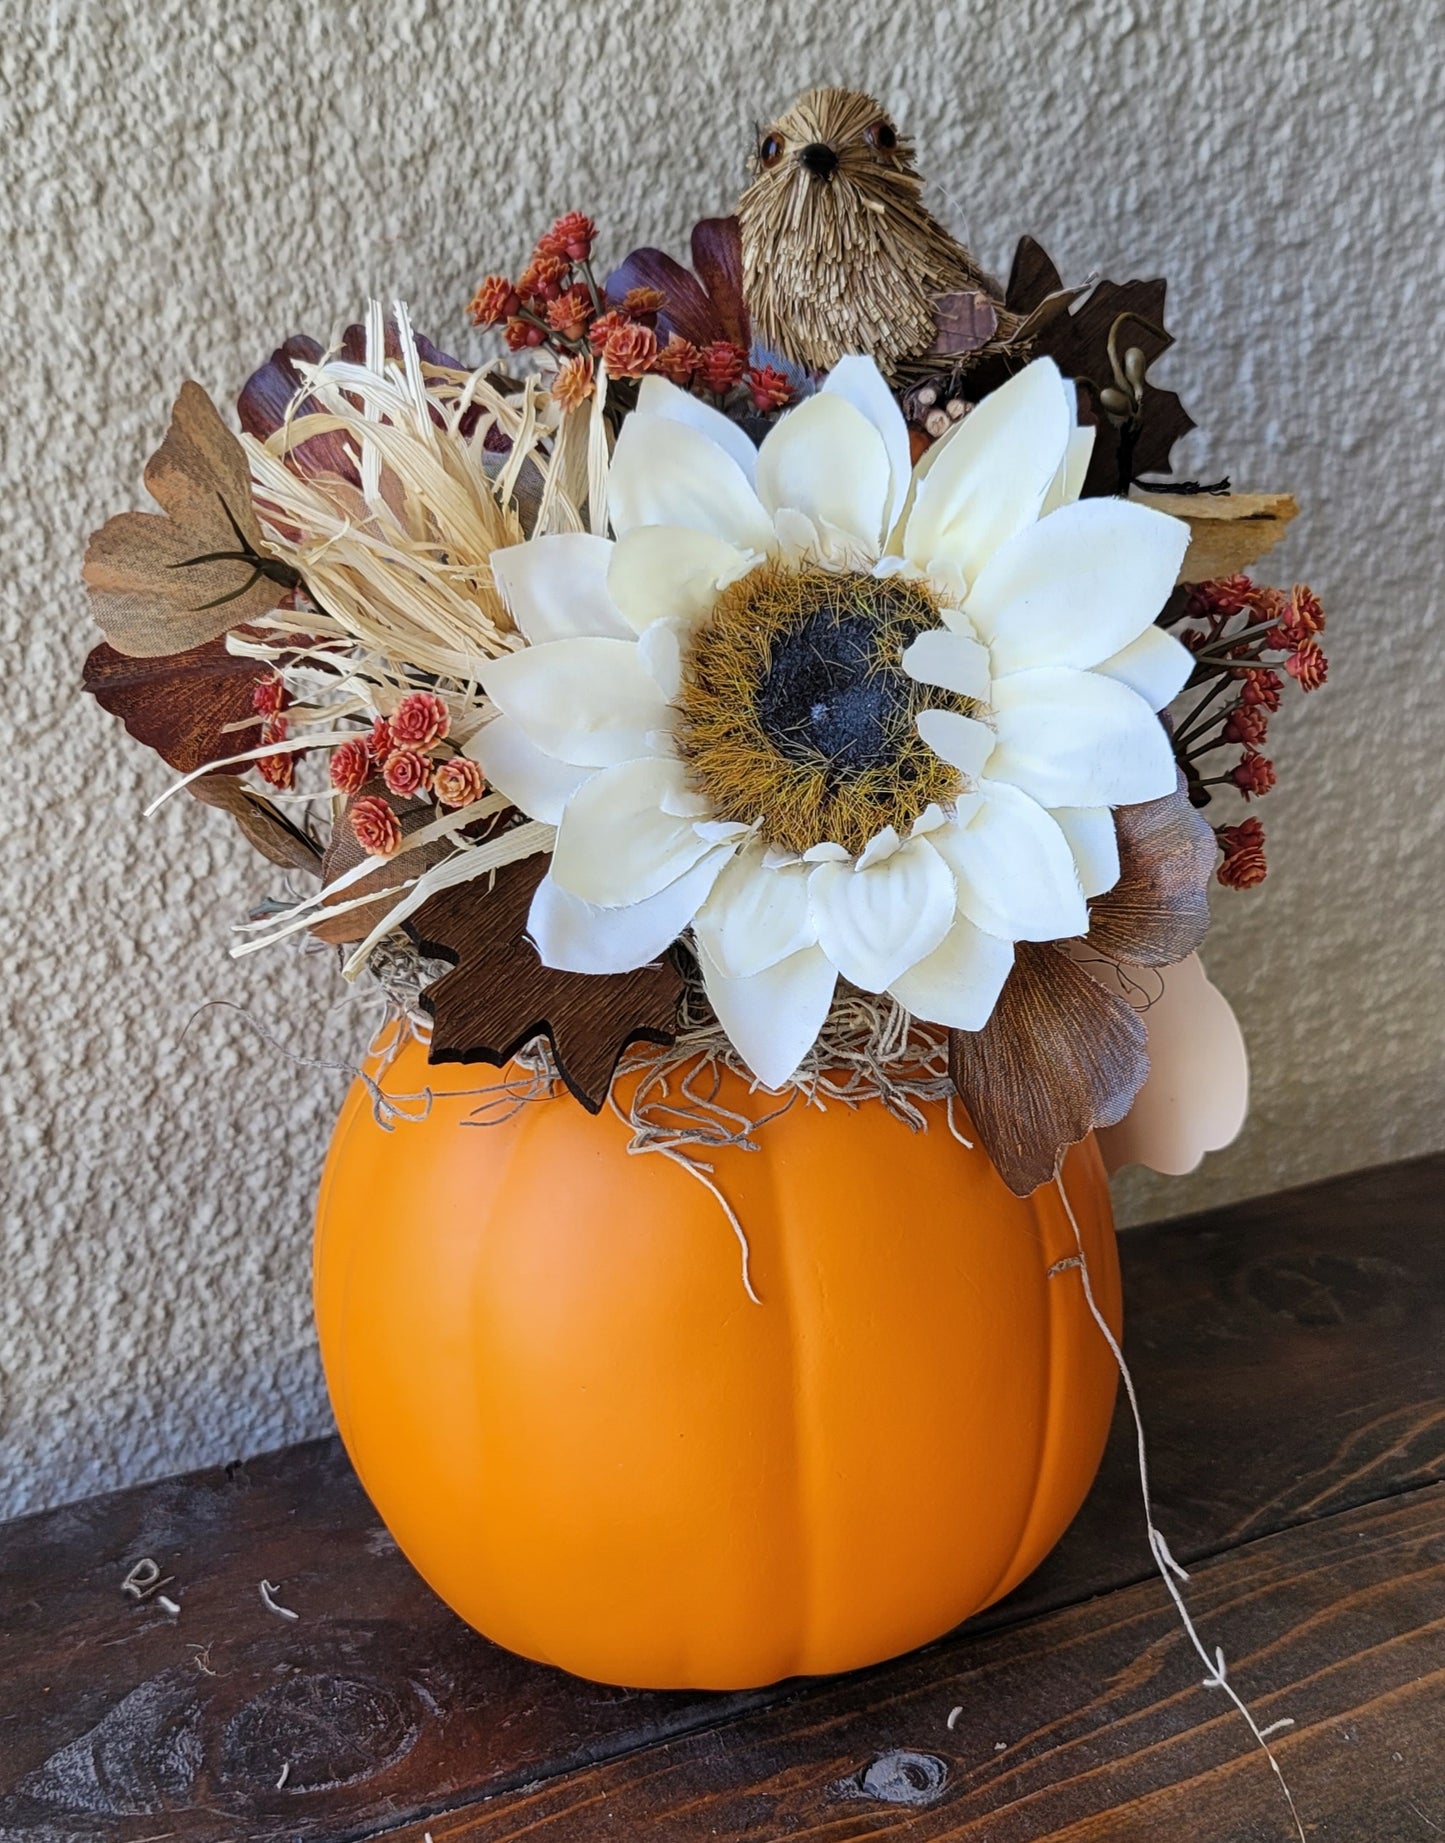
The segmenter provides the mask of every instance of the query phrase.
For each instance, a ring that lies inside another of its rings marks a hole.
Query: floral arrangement
[[[1171,481],[1171,450],[1191,419],[1150,373],[1167,348],[1163,281],[1068,285],[1028,238],[1001,285],[926,211],[912,146],[866,95],[813,91],[761,135],[737,214],[697,225],[688,266],[644,248],[602,273],[595,222],[575,210],[555,221],[517,276],[483,279],[469,315],[503,350],[476,367],[455,360],[379,305],[329,346],[292,336],[244,384],[237,436],[197,384],[185,383],[144,480],[159,512],[122,512],[92,537],[83,569],[104,641],[86,661],[86,688],[282,872],[288,887],[241,924],[238,955],[303,937],[338,949],[346,979],[373,978],[437,1060],[519,1063],[518,1103],[562,1085],[595,1111],[625,1060],[684,1143],[724,1131],[695,1070],[729,1065],[783,1101],[877,1098],[920,1123],[919,1099],[957,1099],[1006,1182],[1022,1195],[1053,1176],[1066,1146],[1129,1115],[1155,1066],[1174,1113],[1196,1107],[1214,1124],[1182,1132],[1184,1164],[1238,1126],[1243,1064],[1217,1058],[1219,998],[1196,971],[1210,881],[1245,891],[1265,877],[1264,829],[1255,815],[1209,823],[1220,795],[1256,801],[1274,785],[1266,732],[1290,682],[1309,693],[1325,681],[1324,615],[1310,590],[1263,587],[1242,573],[1284,529],[1293,501]],[[1185,1011],[1161,1003],[1171,980],[1188,978]]]

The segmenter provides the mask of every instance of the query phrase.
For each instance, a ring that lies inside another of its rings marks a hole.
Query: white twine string
[[[1292,1718],[1285,1717],[1262,1730],[1247,1705],[1228,1680],[1224,1652],[1216,1646],[1212,1658],[1199,1635],[1178,1585],[1191,1577],[1173,1556],[1154,1518],[1144,1429],[1134,1382],[1123,1352],[1096,1300],[1080,1230],[1063,1183],[1061,1170],[1056,1169],[1055,1183],[1074,1237],[1078,1260],[1059,1265],[1078,1266],[1086,1304],[1118,1367],[1135,1427],[1137,1464],[1149,1546],[1157,1569],[1172,1600],[1184,1631],[1207,1670],[1202,1687],[1221,1689],[1233,1703],[1268,1760],[1289,1809],[1300,1843],[1308,1843],[1296,1804],[1268,1737],[1295,1724]]]

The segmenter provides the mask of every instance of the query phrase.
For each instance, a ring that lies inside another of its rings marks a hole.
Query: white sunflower
[[[1112,808],[1165,796],[1176,786],[1172,747],[1155,713],[1180,691],[1192,661],[1153,621],[1173,586],[1189,537],[1184,523],[1119,499],[1078,499],[1092,434],[1074,427],[1073,392],[1050,361],[1038,360],[985,400],[910,472],[907,425],[873,362],[845,357],[816,394],[779,420],[758,449],[722,414],[658,378],[646,379],[611,460],[608,512],[617,538],[553,534],[493,554],[496,579],[528,646],[480,669],[497,714],[470,746],[494,786],[530,816],[558,826],[553,855],[528,927],[544,962],[560,969],[608,974],[644,965],[690,928],[711,1005],[740,1055],[765,1086],[784,1085],[816,1040],[841,977],[869,994],[887,992],[917,1018],[966,1031],[984,1026],[1013,963],[1014,943],[1074,937],[1087,928],[1086,903],[1120,875]]]

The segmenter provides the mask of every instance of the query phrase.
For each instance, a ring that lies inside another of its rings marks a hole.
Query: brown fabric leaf
[[[1207,892],[1218,853],[1213,830],[1188,800],[1182,775],[1175,792],[1156,801],[1118,808],[1115,815],[1122,873],[1112,889],[1091,901],[1087,944],[1115,960],[1141,966],[1157,967],[1176,963],[1198,948],[1209,924]]]
[[[373,891],[386,890],[425,871],[450,853],[453,846],[443,838],[400,858],[389,860],[322,905],[323,915],[308,932],[329,944],[350,944],[362,940],[403,897],[399,895],[327,918],[323,912],[332,903],[347,902]],[[403,838],[436,817],[436,809],[427,801],[399,798],[390,794],[379,776],[372,776],[347,803],[334,823],[320,871],[325,885],[357,865],[365,855],[349,822],[353,800],[364,797],[382,797],[397,815]]]
[[[998,330],[999,316],[995,303],[980,290],[963,290],[941,296],[935,304],[936,334],[931,351],[941,356],[974,352],[985,346]]]
[[[306,833],[292,823],[273,803],[228,774],[218,773],[205,776],[190,784],[189,791],[197,800],[230,813],[246,840],[269,861],[280,866],[317,875],[321,874],[322,856],[320,848]]]
[[[591,1113],[599,1111],[607,1097],[615,1067],[626,1048],[636,1041],[671,1044],[683,981],[671,958],[621,975],[563,973],[543,965],[525,930],[534,890],[548,866],[546,856],[535,856],[500,868],[493,884],[485,877],[438,892],[422,905],[408,926],[424,953],[452,961],[455,967],[428,987],[422,1000],[435,1019],[429,1059],[433,1062],[484,1062],[501,1066],[537,1035],[547,1036],[564,1083]]]
[[[1018,943],[1014,967],[988,1023],[978,1032],[950,1031],[950,1071],[979,1139],[1007,1186],[1024,1196],[1052,1178],[1062,1151],[1095,1129],[1117,1123],[1126,1114],[1148,1073],[1145,1022],[1129,1003],[1104,988],[1053,944]]]
[[[740,220],[735,215],[701,220],[693,228],[690,245],[694,269],[709,297],[723,338],[747,351],[751,346],[750,317],[744,299]]]
[[[163,513],[125,512],[109,520],[88,542],[82,573],[90,592],[94,616],[113,649],[130,657],[160,657],[188,651],[274,609],[294,583],[257,573],[247,560],[195,562],[195,558],[249,548],[266,558],[252,502],[249,469],[244,451],[200,385],[187,380],[176,401],[165,440],[146,466],[144,483]]]
[[[220,757],[245,751],[257,743],[260,731],[231,726],[258,722],[251,698],[255,685],[272,670],[266,664],[230,653],[221,637],[180,653],[143,659],[128,656],[103,643],[94,648],[85,661],[81,683],[105,710],[120,720],[132,737],[156,751],[168,765],[184,775]],[[215,771],[228,777],[245,772],[245,763]]]
[[[691,250],[696,276],[667,253],[648,247],[633,251],[606,277],[605,292],[610,301],[620,301],[631,288],[644,287],[655,289],[665,297],[658,317],[658,337],[663,343],[673,333],[702,347],[723,339],[750,350],[751,340],[750,318],[742,294],[741,232],[737,217],[700,220],[692,232]]]

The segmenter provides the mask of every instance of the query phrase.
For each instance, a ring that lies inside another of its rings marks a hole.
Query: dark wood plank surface
[[[949,1649],[933,1648],[861,1679],[841,1679],[803,1700],[661,1745],[398,1833],[395,1843],[573,1843],[573,1839],[661,1837],[672,1843],[740,1837],[844,1840],[893,1835],[958,1843],[1037,1843],[1037,1839],[1284,1843],[1297,1834],[1269,1765],[1223,1694],[1201,1687],[1202,1670],[1162,1593],[1142,1584]],[[1230,1642],[1230,1675],[1264,1727],[1286,1716],[1296,1725],[1271,1740],[1310,1831],[1355,1842],[1428,1837],[1445,1813],[1445,1486],[1435,1486],[1267,1537],[1205,1563],[1190,1583],[1190,1600],[1204,1633]]]
[[[1054,1556],[1007,1602],[914,1659],[848,1678],[730,1696],[636,1693],[583,1683],[511,1657],[472,1634],[429,1594],[394,1550],[333,1441],[80,1503],[0,1528],[0,1843],[115,1843],[465,1835],[631,1836],[666,1811],[665,1835],[917,1836],[1243,1839],[1290,1835],[1271,1777],[1218,1695],[1206,1695],[1149,1568],[1127,1430],[1120,1423],[1092,1499]],[[1158,1514],[1176,1554],[1200,1568],[1196,1603],[1245,1687],[1268,1687],[1301,1725],[1288,1739],[1319,1835],[1350,1840],[1445,1835],[1438,1762],[1445,1749],[1435,1565],[1445,1554],[1445,1511],[1431,1485],[1445,1477],[1445,1156],[1362,1174],[1125,1236],[1126,1340],[1149,1420]],[[949,1773],[941,1800],[924,1808],[839,1796],[828,1788],[897,1747],[934,1753]],[[160,1563],[179,1614],[124,1596],[120,1582],[141,1555]],[[984,1750],[976,1709],[1010,1717]],[[263,1578],[295,1621],[264,1607]],[[1433,1721],[1433,1764],[1418,1758]],[[1329,1740],[1353,1722],[1360,1742]]]

